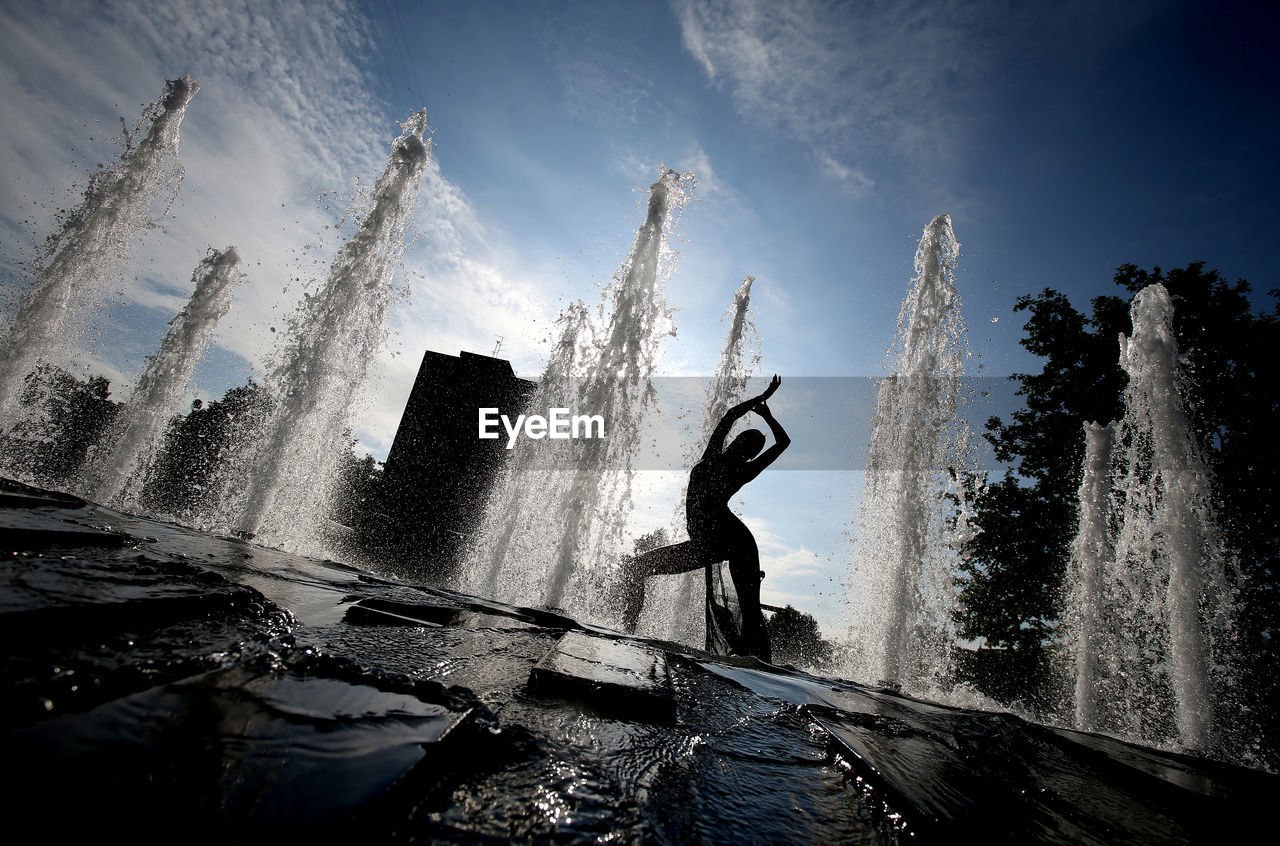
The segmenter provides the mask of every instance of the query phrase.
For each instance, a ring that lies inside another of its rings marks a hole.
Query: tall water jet
[[[189,75],[167,82],[161,99],[148,106],[134,132],[126,134],[126,147],[117,164],[92,176],[80,204],[69,214],[61,230],[48,240],[36,279],[24,297],[9,333],[0,350],[0,426],[9,429],[19,413],[18,400],[26,374],[59,351],[75,345],[83,331],[83,313],[103,298],[137,236],[154,221],[154,204],[166,197],[165,212],[175,196],[183,173],[177,156],[180,127],[187,105],[201,86]],[[72,311],[81,316],[79,323],[70,317]]]
[[[690,446],[682,467],[691,468],[700,457],[715,427],[731,407],[743,399],[749,379],[761,362],[760,341],[750,310],[750,297],[754,276],[746,275],[721,319],[729,322],[729,327],[714,375],[708,387],[696,439]],[[644,610],[637,631],[701,648],[705,639],[705,620],[702,612],[705,577],[702,569],[688,573],[648,578]],[[683,488],[673,517],[670,535],[674,541],[686,534],[685,493]]]
[[[545,494],[549,482],[565,470],[566,454],[547,448],[537,448],[526,440],[518,443],[514,453],[490,488],[477,530],[458,579],[460,588],[478,595],[496,597],[510,594],[516,602],[536,603],[541,597],[519,592],[501,565],[508,559],[531,553],[548,542],[529,523],[548,504]],[[560,334],[527,407],[531,410],[561,407],[575,395],[588,363],[597,357],[595,334],[588,307],[580,300],[565,307],[557,319]]]
[[[287,329],[283,347],[267,381],[278,401],[265,426],[248,475],[244,504],[233,526],[240,532],[257,534],[262,541],[304,552],[324,553],[319,531],[328,512],[330,486],[350,422],[352,406],[368,374],[369,366],[386,336],[385,319],[396,295],[391,282],[404,251],[406,221],[415,204],[429,159],[425,110],[413,113],[394,142],[387,167],[375,185],[357,231],[339,251],[321,288],[304,296]]]
[[[1117,425],[1085,422],[1085,450],[1081,483],[1078,490],[1078,530],[1071,549],[1064,606],[1063,623],[1075,673],[1074,702],[1076,726],[1086,730],[1095,729],[1097,705],[1095,697],[1102,626],[1101,611],[1105,577],[1113,559],[1109,530],[1109,503],[1111,491],[1110,463]]]
[[[1187,750],[1209,750],[1213,744],[1214,662],[1222,660],[1231,624],[1231,598],[1224,578],[1227,563],[1217,531],[1211,499],[1211,475],[1202,450],[1191,429],[1183,401],[1185,384],[1179,372],[1172,303],[1165,288],[1157,283],[1137,293],[1131,307],[1133,336],[1120,338],[1120,364],[1130,378],[1124,394],[1124,414],[1116,433],[1109,510],[1113,554],[1089,621],[1078,624],[1096,644],[1095,681],[1082,692],[1093,699],[1082,709],[1093,725],[1151,745],[1172,742]]]
[[[619,610],[612,607],[610,585],[617,574],[623,531],[630,512],[630,490],[639,424],[652,399],[652,376],[661,339],[672,332],[670,313],[665,304],[664,285],[675,265],[667,240],[690,196],[694,176],[660,168],[660,179],[651,186],[647,214],[626,260],[604,294],[611,308],[610,320],[580,357],[577,378],[547,371],[529,403],[529,412],[546,415],[551,407],[573,409],[575,413],[604,417],[605,438],[519,440],[485,513],[463,581],[505,601],[561,607],[599,622],[613,622]],[[530,499],[523,491],[537,491]]]
[[[849,670],[857,678],[917,692],[936,691],[949,675],[955,552],[943,517],[945,494],[964,465],[968,441],[967,428],[957,414],[963,391],[966,331],[954,282],[958,248],[949,215],[939,215],[925,228],[914,260],[915,278],[898,316],[896,337],[887,355],[893,371],[879,386],[867,457],[865,497],[850,584],[851,639],[854,652]]]
[[[95,451],[93,467],[86,473],[84,488],[87,496],[96,501],[129,508],[137,508],[137,498],[156,457],[171,415],[178,410],[191,384],[196,365],[207,348],[214,329],[230,309],[233,285],[239,277],[236,269],[241,258],[234,246],[220,250],[210,249],[192,273],[193,293],[187,304],[169,325],[169,329],[156,353],[150,357],[128,403],[99,443]]]

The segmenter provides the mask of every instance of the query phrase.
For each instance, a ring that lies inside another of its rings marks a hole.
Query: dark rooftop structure
[[[478,438],[478,408],[497,408],[513,418],[523,411],[537,383],[516,377],[507,360],[466,352],[456,356],[426,351],[384,467],[379,506],[360,527],[363,546],[390,567],[420,577],[439,579],[452,572],[464,543],[484,509],[486,494],[496,471],[509,454],[505,439]]]

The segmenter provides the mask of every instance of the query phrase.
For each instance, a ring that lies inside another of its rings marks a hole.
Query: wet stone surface
[[[124,697],[85,713],[11,733],[8,739],[8,762],[26,774],[17,793],[25,807],[38,807],[67,791],[82,797],[92,815],[205,821],[218,825],[344,822],[386,793],[424,761],[471,712],[424,701],[416,695],[291,669],[269,668],[259,673],[248,667],[233,666]],[[63,766],[65,759],[75,760],[76,767]]]
[[[0,794],[0,809],[15,831],[148,842],[372,842],[1169,843],[1231,840],[1263,822],[1279,780],[1265,774],[1025,722],[1014,716],[950,708],[743,659],[728,659],[584,626],[550,611],[515,607],[118,513],[61,495],[8,486],[0,491],[0,632],[4,637],[0,739],[13,788]]]
[[[266,650],[273,639],[288,632],[293,623],[288,613],[262,598],[261,594],[184,561],[163,560],[135,550],[120,551],[111,561],[70,549],[62,554],[50,552],[10,555],[0,575],[0,635],[8,646],[0,674],[6,693],[0,705],[5,725],[18,725],[84,709],[133,692],[240,661]]]
[[[597,708],[614,714],[661,720],[671,718],[673,705],[666,660],[663,652],[621,639],[600,637],[577,632],[569,632],[560,638],[553,649],[531,669],[529,677],[530,688],[542,695],[582,699]]]

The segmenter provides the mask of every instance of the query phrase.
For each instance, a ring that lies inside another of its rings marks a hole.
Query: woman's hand
[[[759,402],[762,404],[775,393],[781,383],[780,377],[775,374],[772,378],[767,388],[759,397]]]

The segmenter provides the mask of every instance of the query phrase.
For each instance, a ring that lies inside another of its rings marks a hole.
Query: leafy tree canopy
[[[0,440],[7,465],[22,468],[41,484],[56,487],[64,486],[76,479],[92,447],[109,428],[120,406],[110,399],[110,381],[101,375],[81,379],[61,368],[48,364],[40,366],[26,376],[19,402],[24,408],[23,417]]]
[[[219,494],[219,470],[229,465],[234,450],[246,440],[244,436],[260,423],[270,409],[273,401],[266,389],[251,380],[244,385],[229,389],[220,400],[207,403],[195,399],[187,415],[175,415],[166,433],[163,448],[142,495],[142,503],[148,510],[186,518],[199,511]]]
[[[1188,404],[1193,426],[1213,470],[1221,530],[1242,568],[1241,622],[1255,651],[1273,652],[1268,637],[1279,621],[1274,601],[1280,533],[1280,452],[1272,443],[1280,396],[1276,350],[1280,335],[1280,305],[1267,312],[1253,310],[1247,281],[1228,282],[1216,271],[1197,263],[1168,271],[1124,265],[1115,273],[1115,283],[1126,295],[1093,298],[1089,314],[1078,312],[1065,295],[1051,289],[1020,298],[1014,310],[1028,313],[1022,346],[1043,359],[1041,372],[1014,374],[1025,406],[1005,420],[993,418],[986,424],[986,437],[1010,471],[973,493],[974,523],[980,531],[967,546],[957,618],[961,637],[985,639],[991,645],[1037,651],[1054,636],[1061,588],[1077,519],[1076,497],[1083,454],[1083,423],[1119,419],[1126,378],[1118,363],[1118,335],[1130,333],[1129,299],[1148,284],[1163,283],[1174,303],[1174,329],[1184,372],[1193,386]]]
[[[775,662],[817,668],[822,668],[832,661],[833,645],[822,638],[816,618],[787,605],[773,614],[767,621],[767,627],[772,647],[772,657]]]

